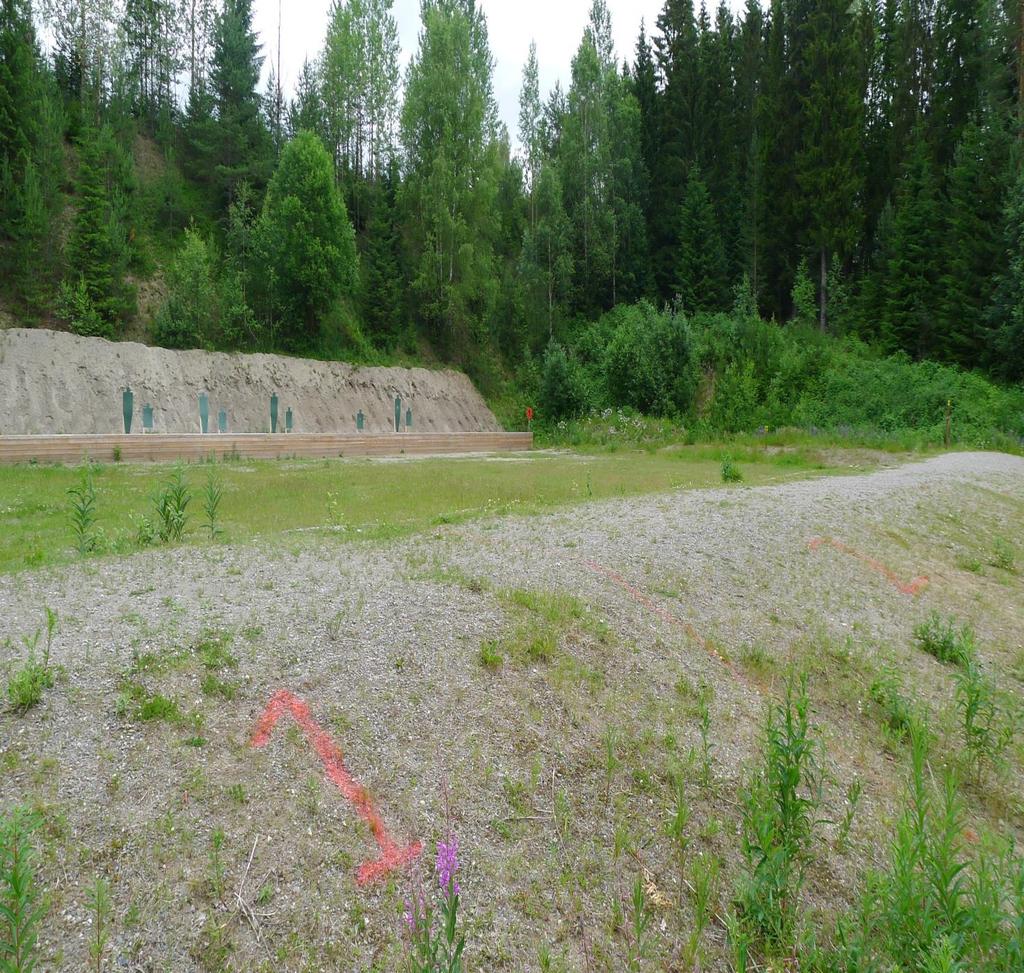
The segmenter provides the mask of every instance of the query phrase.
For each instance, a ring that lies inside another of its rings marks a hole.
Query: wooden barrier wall
[[[171,434],[0,436],[0,463],[78,463],[85,459],[105,463],[118,459],[123,462],[161,462],[215,458],[314,458],[437,454],[522,451],[532,449],[533,433],[478,432],[474,433],[397,433],[385,435],[355,434]]]

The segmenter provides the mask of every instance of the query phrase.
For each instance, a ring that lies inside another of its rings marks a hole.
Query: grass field
[[[870,468],[877,460],[868,453],[824,452],[807,448],[772,450],[761,448],[691,446],[653,452],[634,450],[593,453],[543,452],[505,456],[403,460],[246,461],[188,466],[185,472],[192,498],[187,510],[192,540],[200,536],[196,526],[202,519],[202,491],[212,470],[224,489],[220,513],[225,537],[232,541],[309,529],[335,530],[355,539],[381,539],[413,533],[441,523],[458,523],[478,516],[537,512],[554,506],[599,499],[722,485],[722,461],[729,457],[740,470],[745,485],[765,485],[812,474]],[[22,465],[0,469],[0,571],[6,572],[68,562],[76,557],[69,525],[69,490],[81,481],[81,468]],[[154,518],[154,497],[171,473],[165,465],[117,465],[95,466],[97,553],[130,553],[135,547],[142,517]]]

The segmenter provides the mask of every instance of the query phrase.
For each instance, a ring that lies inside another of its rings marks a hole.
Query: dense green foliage
[[[402,351],[460,363],[490,392],[517,385],[525,396],[544,391],[546,419],[611,405],[696,418],[725,430],[757,424],[934,424],[935,402],[951,396],[970,428],[1015,429],[1011,399],[947,365],[1017,383],[1024,377],[1024,182],[1021,175],[1021,23],[1012,5],[946,0],[924,5],[749,0],[742,14],[671,0],[625,62],[615,50],[606,0],[593,0],[566,89],[541,92],[536,47],[525,58],[516,148],[498,117],[486,18],[475,0],[423,0],[419,40],[400,86],[398,31],[391,0],[335,0],[320,55],[306,63],[288,103],[274,64],[261,94],[265,49],[253,26],[252,0],[128,0],[118,23],[100,0],[59,0],[33,11],[30,0],[2,0],[0,21],[0,301],[22,321],[61,322],[80,333],[119,336],[145,329],[161,344],[380,357]],[[140,321],[135,289],[153,277],[167,300]],[[725,351],[730,327],[755,342],[740,355]],[[739,309],[730,324],[702,316]],[[822,344],[811,330],[844,339]]]
[[[619,306],[592,324],[582,326],[565,346],[555,343],[547,350],[538,389],[541,416],[548,420],[568,420],[626,405],[638,411],[675,418],[694,433],[735,432],[795,426],[860,436],[870,431],[895,434],[917,429],[923,442],[943,443],[947,405],[952,409],[953,441],[977,445],[1013,445],[1024,436],[1024,390],[1000,387],[981,376],[934,362],[914,362],[904,352],[885,358],[855,337],[839,339],[795,323],[785,328],[743,312],[687,315],[677,311],[658,312],[644,301],[634,306]]]

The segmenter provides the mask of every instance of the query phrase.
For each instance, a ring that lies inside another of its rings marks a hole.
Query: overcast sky
[[[571,62],[587,22],[591,0],[479,0],[487,16],[490,44],[495,63],[494,89],[501,117],[515,141],[518,115],[518,99],[522,73],[531,39],[537,42],[541,89],[546,94],[559,79],[568,88]],[[281,72],[286,93],[290,96],[305,57],[315,58],[322,48],[330,0],[282,0]],[[632,60],[642,17],[646,21],[649,35],[665,0],[608,0],[617,55]],[[254,0],[255,25],[264,43],[265,70],[277,55],[278,0]],[[395,0],[394,11],[398,24],[404,64],[418,46],[420,0]]]

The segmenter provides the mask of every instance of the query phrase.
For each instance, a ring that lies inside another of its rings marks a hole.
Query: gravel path
[[[56,969],[82,969],[88,925],[83,889],[99,871],[112,877],[119,919],[113,950],[127,969],[209,969],[221,935],[229,938],[230,969],[390,969],[402,889],[356,892],[350,873],[367,852],[367,831],[324,785],[307,750],[280,742],[254,753],[245,744],[254,721],[276,688],[298,692],[342,744],[351,770],[372,789],[396,834],[431,840],[443,827],[439,781],[449,780],[462,844],[473,969],[535,969],[537,942],[546,942],[574,968],[604,930],[585,931],[581,914],[608,907],[601,881],[629,884],[611,850],[616,823],[603,806],[602,735],[620,726],[634,759],[660,782],[660,739],[683,752],[699,740],[680,685],[714,687],[716,773],[723,794],[734,793],[753,748],[762,706],[784,664],[825,644],[847,644],[872,661],[892,652],[922,698],[942,697],[941,675],[907,650],[911,629],[932,607],[973,621],[989,662],[1002,664],[1024,649],[1022,580],[957,565],[990,556],[993,541],[1024,517],[1024,459],[993,453],[955,453],[866,475],[825,477],[764,488],[727,488],[591,503],[540,516],[473,522],[380,546],[305,533],[249,546],[185,547],[0,578],[0,662],[13,655],[48,603],[62,617],[53,657],[66,673],[41,706],[22,717],[0,711],[0,806],[27,799],[51,812],[54,831],[45,869],[55,892],[48,937]],[[203,748],[185,747],[183,729],[118,716],[116,698],[140,656],[172,652],[212,629],[228,630],[240,664],[233,699],[203,698],[199,671],[168,666],[143,681],[203,713]],[[478,663],[480,641],[504,637],[518,617],[500,593],[511,588],[559,591],[578,597],[597,625],[568,632],[556,663],[511,663],[492,673]],[[208,893],[209,835],[216,826],[226,833],[229,889],[240,884],[256,836],[249,892],[273,885],[275,895],[254,926]],[[891,805],[886,758],[862,746],[857,754],[833,757],[879,784],[866,800],[866,819],[883,818]],[[857,868],[879,854],[868,842],[855,862],[825,861],[815,892],[834,906],[848,900]],[[641,829],[649,794],[637,784],[618,810]],[[657,880],[672,885],[662,851],[649,846],[644,863]],[[925,575],[930,583],[916,599],[901,592],[879,565],[901,580]],[[581,871],[604,877],[570,890],[558,876]],[[711,835],[706,846],[727,859],[736,840]],[[562,789],[574,813],[553,831]],[[723,800],[706,814],[735,819],[735,800]],[[298,942],[268,966],[270,943]],[[827,544],[811,550],[812,538],[832,538],[861,557]],[[616,939],[609,935],[607,968],[616,968]],[[676,936],[670,924],[661,936],[669,954]],[[231,785],[242,786],[249,798],[232,802]]]

